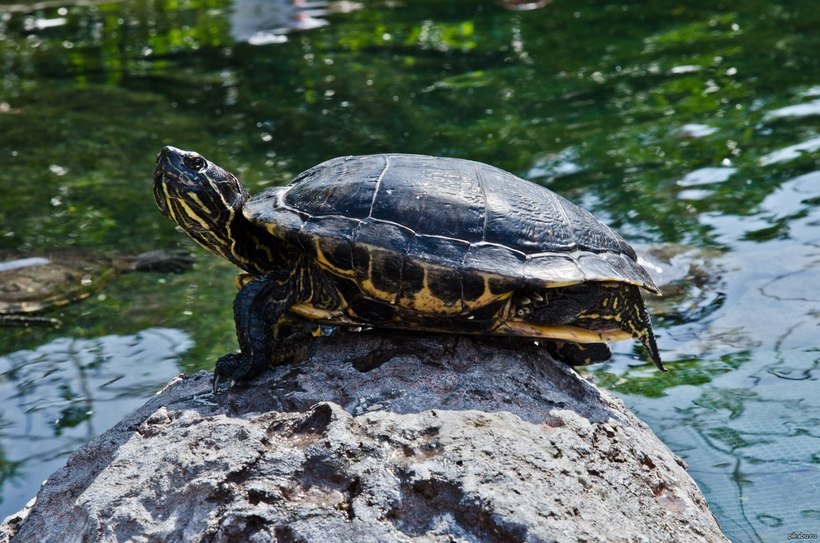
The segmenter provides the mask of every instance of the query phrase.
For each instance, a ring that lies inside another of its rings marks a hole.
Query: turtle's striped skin
[[[654,364],[663,369],[640,289],[659,292],[627,242],[584,210],[547,189],[489,165],[463,159],[397,154],[335,158],[308,170],[289,184],[249,198],[234,176],[196,154],[167,147],[159,154],[153,190],[160,209],[206,249],[230,260],[252,276],[238,294],[235,309],[241,354],[221,359],[215,376],[242,380],[258,373],[271,361],[272,349],[268,328],[286,315],[329,324],[363,325],[460,333],[511,335],[561,340],[563,344],[553,351],[575,364],[608,357],[608,350],[576,346],[634,337],[642,342]]]

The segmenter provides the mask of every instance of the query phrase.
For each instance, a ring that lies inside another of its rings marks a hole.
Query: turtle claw
[[[213,378],[212,391],[213,395],[219,395],[220,393],[219,385],[225,382],[225,379],[215,374]],[[231,379],[228,385],[226,390],[231,390],[234,386],[236,382],[235,380]]]
[[[214,372],[213,381],[213,394],[219,394],[219,384],[229,380],[228,390],[233,388],[237,380],[234,376],[240,369],[243,363],[243,358],[241,354],[235,354],[231,353],[223,356],[218,359]]]

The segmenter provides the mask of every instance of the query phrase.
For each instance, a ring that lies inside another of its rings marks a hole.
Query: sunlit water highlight
[[[137,408],[179,373],[176,359],[192,346],[188,334],[178,330],[154,328],[129,336],[108,336],[92,339],[60,338],[32,350],[17,351],[0,357],[0,438],[4,460],[0,464],[3,510],[10,513],[20,508],[33,496],[32,491],[52,473],[64,464],[68,454],[84,443],[115,425],[125,415]]]

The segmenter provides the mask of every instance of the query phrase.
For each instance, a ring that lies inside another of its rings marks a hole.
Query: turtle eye
[[[186,155],[184,159],[186,166],[194,170],[201,170],[206,167],[206,163],[205,159],[198,155]]]

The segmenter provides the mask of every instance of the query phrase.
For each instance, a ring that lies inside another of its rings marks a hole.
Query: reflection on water
[[[707,185],[713,183],[719,183],[728,180],[731,176],[737,172],[737,168],[727,167],[706,167],[687,173],[684,177],[677,181],[678,186],[687,187],[703,185]]]
[[[729,358],[704,362],[723,365],[722,371],[708,383],[667,388],[663,398],[652,401],[637,395],[626,396],[626,403],[652,427],[662,440],[687,461],[690,472],[699,484],[725,531],[737,541],[786,541],[789,532],[815,532],[820,524],[820,467],[817,462],[820,451],[820,400],[817,383],[820,371],[820,350],[757,351],[734,353]],[[743,362],[728,371],[732,360]]]
[[[719,287],[729,303],[719,312],[690,325],[669,329],[665,335],[671,339],[664,346],[667,359],[682,359],[720,355],[748,349],[807,349],[817,346],[818,320],[817,305],[820,291],[815,286],[820,284],[820,208],[816,205],[820,196],[820,172],[812,172],[787,182],[765,199],[755,214],[741,219],[719,213],[704,214],[700,219],[710,227],[716,242],[732,246],[733,250],[713,259],[710,263],[723,276]]]
[[[727,303],[716,311],[688,323],[679,320],[663,331],[661,343],[666,358],[695,361],[672,371],[685,374],[696,364],[713,374],[709,381],[665,387],[660,398],[648,397],[623,367],[608,369],[619,376],[613,387],[671,448],[684,457],[724,528],[737,541],[785,541],[789,532],[816,532],[820,522],[820,347],[820,206],[820,170],[787,181],[755,207],[753,215],[740,219],[715,213],[702,218],[712,227],[717,241],[735,248],[726,254],[714,255],[712,273],[721,276],[715,288],[723,291]],[[772,224],[779,226],[777,235],[771,235]],[[760,240],[760,231],[770,233]]]
[[[814,138],[780,149],[761,157],[760,163],[765,166],[798,158],[803,154],[807,154],[820,149],[820,136]]]
[[[32,350],[19,351],[0,357],[0,403],[3,407],[0,417],[0,482],[3,488],[0,503],[0,519],[16,511],[32,497],[34,489],[65,462],[67,455],[79,446],[113,426],[126,415],[141,405],[178,373],[177,360],[192,344],[188,335],[180,330],[155,328],[130,336],[109,336],[85,340],[62,338]]]
[[[290,32],[317,28],[327,25],[328,21],[324,17],[331,13],[340,13],[352,11],[361,7],[358,3],[347,1],[266,0],[235,0],[231,9],[231,35],[236,42],[246,42],[252,45],[262,45],[285,42]]]
[[[752,215],[739,220],[715,213],[704,216],[703,221],[713,229],[717,242],[731,243],[734,249],[721,260],[726,268],[733,271],[727,282],[727,296],[732,302],[731,307],[717,315],[709,327],[712,334],[719,335],[728,330],[741,329],[748,339],[742,347],[769,350],[813,349],[818,347],[820,316],[817,305],[820,299],[820,224],[820,170],[787,181],[765,198]],[[713,347],[706,351],[695,351],[713,353],[717,350]]]

